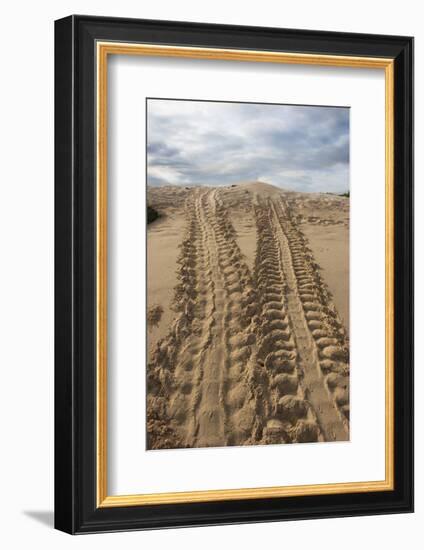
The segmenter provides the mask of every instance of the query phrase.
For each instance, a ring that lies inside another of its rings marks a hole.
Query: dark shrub
[[[152,207],[148,205],[147,208],[147,224],[149,224],[151,223],[160,217],[160,215],[157,210]]]

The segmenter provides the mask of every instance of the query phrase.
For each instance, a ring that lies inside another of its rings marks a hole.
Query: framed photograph
[[[125,530],[407,512],[413,511],[413,127],[413,38],[404,37],[77,16],[70,16],[55,23],[55,527],[72,534]]]

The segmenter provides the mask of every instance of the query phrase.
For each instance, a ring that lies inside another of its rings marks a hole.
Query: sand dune
[[[262,197],[266,197],[277,196],[281,194],[282,189],[261,181],[252,181],[248,182],[241,182],[236,186],[245,191],[249,191],[252,193],[257,193]]]
[[[338,314],[331,290],[305,235],[314,224],[323,229],[336,226],[348,235],[348,199],[329,195],[311,195],[284,191],[263,182],[245,182],[234,186],[177,188],[172,186],[148,189],[148,200],[161,214],[161,218],[148,227],[148,345],[147,386],[148,448],[154,449],[348,440],[349,436],[349,349],[346,325]],[[332,281],[344,298],[348,293],[348,277]],[[339,266],[347,262],[343,246],[343,252],[332,262]],[[331,273],[331,263],[327,258],[326,272]]]

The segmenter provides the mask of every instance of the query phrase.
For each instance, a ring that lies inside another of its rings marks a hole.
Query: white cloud
[[[349,185],[349,110],[345,108],[189,101],[167,100],[148,100],[148,181],[152,186],[165,183],[180,184],[226,184],[234,181],[260,179],[279,186],[308,191],[346,191]]]

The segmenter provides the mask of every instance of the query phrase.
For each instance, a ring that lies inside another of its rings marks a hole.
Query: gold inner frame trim
[[[97,63],[97,256],[97,337],[96,346],[97,373],[97,507],[137,506],[153,504],[165,504],[298,496],[384,491],[394,490],[394,262],[394,60],[389,58],[359,57],[212,48],[181,47],[145,44],[98,41],[96,45]],[[109,55],[132,55],[162,57],[173,57],[237,61],[380,69],[385,70],[385,147],[386,151],[385,166],[385,246],[386,322],[385,409],[385,480],[375,481],[250,488],[109,496],[107,490],[107,63]]]

